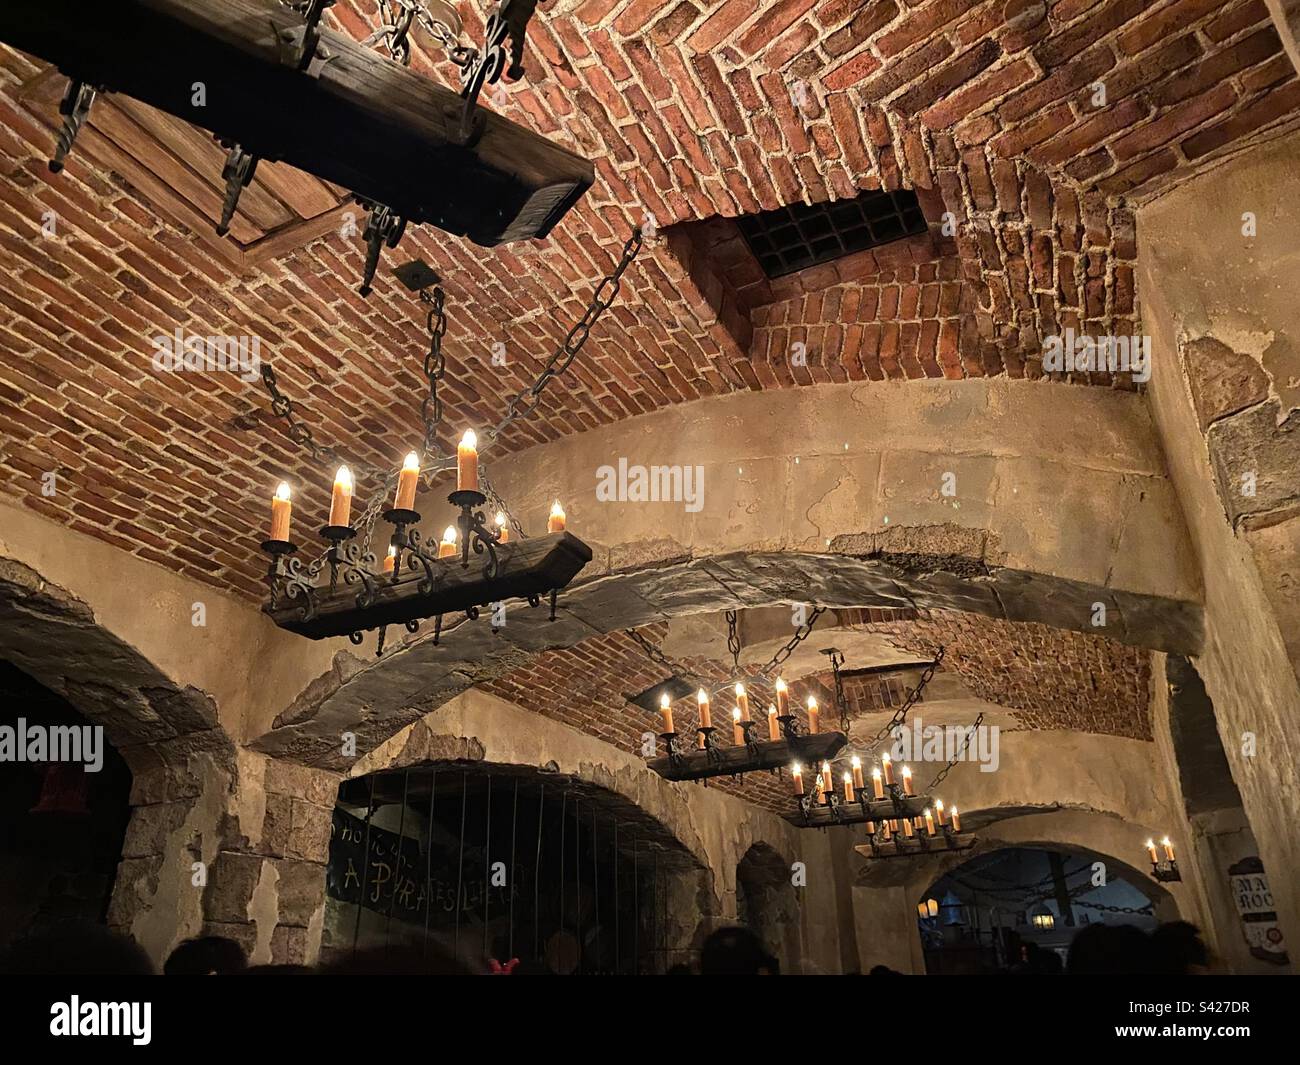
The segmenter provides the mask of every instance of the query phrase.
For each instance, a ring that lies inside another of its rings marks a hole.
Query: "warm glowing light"
[[[329,522],[329,526],[344,527],[349,526],[350,512],[354,485],[350,470],[345,466],[340,466],[336,474],[333,489]]]
[[[1145,845],[1148,852],[1150,861],[1155,864],[1159,861],[1156,845],[1153,839],[1148,839]]]
[[[498,542],[503,544],[509,542],[509,530],[506,515],[499,510],[496,516],[497,534]]]
[[[818,705],[816,700],[813,696],[809,696],[807,700],[808,726],[808,730],[810,734],[815,734],[819,732],[819,722],[820,718]]]
[[[394,572],[396,561],[396,546],[390,545],[383,564],[383,572],[388,573]]]
[[[467,429],[463,435],[459,446],[469,449],[477,449],[477,437],[475,433],[472,429]]]
[[[902,783],[904,795],[909,797],[913,795],[912,771],[909,766],[904,765],[901,770]]]
[[[418,453],[413,451],[407,454],[403,466],[399,472],[398,482],[394,505],[394,509],[401,510],[413,510],[420,469],[420,459]]]
[[[1164,850],[1166,860],[1171,861],[1175,861],[1174,847],[1169,837],[1165,836],[1160,842]]]
[[[289,501],[291,497],[290,485],[286,482],[281,482],[278,487],[275,493],[275,498],[281,501]]]
[[[671,708],[671,701],[667,691],[661,693],[660,700],[660,708],[664,723],[664,730],[665,734],[674,734],[673,720]]]
[[[558,499],[553,502],[548,519],[548,533],[557,533],[565,530],[566,517],[565,512]]]
[[[269,539],[273,541],[287,542],[289,538],[290,523],[292,508],[290,497],[290,486],[286,483],[281,481],[273,497],[271,525]]]
[[[466,430],[458,446],[457,453],[457,491],[478,491],[479,487],[478,469],[477,438],[473,430]]]
[[[881,770],[877,767],[873,767],[872,772],[872,780],[873,796],[876,800],[884,797]]]

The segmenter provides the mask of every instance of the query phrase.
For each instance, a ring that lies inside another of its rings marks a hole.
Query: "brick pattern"
[[[976,696],[1011,710],[1023,728],[1092,732],[1147,740],[1152,738],[1148,707],[1149,661],[1144,652],[1102,637],[1059,630],[1041,624],[1004,622],[959,612],[931,611],[903,620],[879,612],[839,611],[841,625],[881,633],[899,648],[924,659],[942,645],[946,649],[943,669],[957,672]],[[660,731],[660,718],[625,701],[666,677],[625,632],[598,636],[568,649],[544,652],[526,666],[479,687],[522,707],[595,736],[624,750],[641,751],[643,733]],[[904,699],[906,684],[888,675],[846,679],[845,691],[850,717],[892,708]],[[737,781],[721,778],[709,783],[779,813],[789,813],[789,790],[784,778],[764,774]],[[830,673],[792,683],[791,702],[802,725],[807,726],[803,703],[809,693],[815,695],[832,720],[834,699]],[[703,658],[683,660],[696,675],[722,683],[731,678],[729,663]],[[688,697],[673,704],[677,732],[689,734],[698,724],[694,700]],[[750,688],[752,716],[760,719],[773,694],[764,686]],[[725,728],[733,702],[719,697],[713,704],[714,723]],[[653,642],[661,641],[667,626],[653,624],[638,631]]]
[[[871,622],[860,627],[886,635],[898,647],[920,656],[931,655],[939,644],[945,647],[944,668],[954,670],[978,697],[1015,711],[1016,719],[1027,729],[1064,729],[1148,740],[1152,739],[1149,711],[1150,663],[1146,652],[1103,637],[1064,631],[1036,623],[1015,623],[951,611],[928,611],[912,622]]]
[[[596,161],[598,184],[546,243],[481,251],[427,228],[409,233],[365,302],[354,293],[363,255],[355,237],[329,236],[240,277],[152,207],[146,194],[76,155],[57,179],[44,169],[53,138],[16,100],[40,65],[0,48],[0,486],[26,506],[152,561],[249,598],[261,598],[258,540],[269,490],[282,477],[295,482],[300,516],[324,514],[329,471],[312,465],[269,419],[261,389],[230,374],[157,374],[150,338],[182,328],[201,335],[255,336],[315,432],[369,464],[394,466],[417,436],[423,330],[418,306],[386,270],[418,254],[445,274],[450,308],[447,448],[464,426],[494,423],[505,396],[530,383],[614,258],[625,234],[651,210],[661,227],[883,188],[914,187],[932,224],[932,252],[905,264],[883,249],[834,282],[820,266],[777,290],[775,301],[728,313],[718,276],[682,263],[669,239],[654,240],[628,275],[621,298],[568,379],[504,437],[502,453],[673,404],[738,390],[876,377],[1038,375],[1042,338],[1070,325],[1082,332],[1130,332],[1138,323],[1131,197],[1145,195],[1296,112],[1300,88],[1258,0],[1057,0],[1039,23],[1018,14],[1040,5],[981,0],[718,0],[559,0],[542,6],[530,34],[527,80],[509,88],[505,114]],[[371,5],[346,0],[327,16],[355,38],[371,31]],[[415,68],[446,82],[452,66],[417,42]],[[482,39],[478,5],[462,4],[468,35]],[[790,347],[806,336],[807,369],[790,366]],[[1096,80],[1107,85],[1107,107],[1091,105]],[[491,365],[494,342],[506,343],[507,365]],[[58,473],[53,496],[40,491],[46,473]],[[1106,373],[1074,377],[1107,385]]]

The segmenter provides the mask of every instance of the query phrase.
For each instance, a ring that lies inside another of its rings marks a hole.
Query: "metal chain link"
[[[878,732],[866,748],[868,753],[874,752],[885,738],[896,728],[904,724],[908,713],[920,698],[922,693],[943,660],[946,649],[941,645],[931,663],[923,672],[915,688],[911,689],[903,704],[895,711],[890,720]]]
[[[443,413],[443,404],[438,392],[438,387],[445,374],[446,364],[442,346],[447,327],[444,305],[444,293],[440,285],[435,284],[431,296],[425,289],[420,291],[420,299],[430,305],[426,318],[426,327],[430,335],[429,348],[423,360],[423,371],[427,379],[428,390],[421,403],[421,418],[424,429],[421,457],[422,463],[437,452],[437,431],[441,424]]]
[[[814,608],[804,624],[797,627],[795,633],[787,643],[775,653],[769,663],[757,672],[765,676],[785,662],[791,655],[798,645],[810,635],[815,624],[827,608],[818,606]]]
[[[961,758],[975,733],[982,723],[984,715],[982,710],[966,731],[966,735],[951,759],[930,783],[926,791],[931,792],[944,781],[953,768]]]
[[[725,617],[728,628],[727,638],[728,648],[733,660],[733,674],[738,676],[740,672],[739,659],[741,646],[737,630],[738,615],[735,609],[725,611]]]
[[[533,384],[513,397],[502,420],[479,436],[479,453],[495,442],[515,421],[534,411],[548,383],[566,371],[584,347],[592,329],[619,294],[622,277],[644,243],[639,225],[625,243],[617,267],[599,283],[582,317],[576,322]],[[435,295],[425,302],[435,302],[426,322],[430,330],[430,350],[425,359],[425,373],[429,380],[429,391],[422,403],[426,456],[422,461],[422,478],[427,486],[437,474],[453,467],[455,456],[441,456],[430,462],[427,457],[443,411],[436,389],[446,368],[441,346],[446,327],[440,287],[435,289]],[[277,389],[275,375],[268,362],[262,365],[262,378],[271,395],[273,413],[286,419],[290,438],[307,449],[315,461],[346,462],[350,468],[370,476],[384,476],[384,494],[396,483],[396,473],[362,463],[345,460],[335,447],[316,442],[310,429],[295,418],[295,404]],[[486,492],[521,537],[527,536],[498,493],[481,477]],[[374,499],[362,512],[368,549],[371,528],[384,506],[383,498]]]

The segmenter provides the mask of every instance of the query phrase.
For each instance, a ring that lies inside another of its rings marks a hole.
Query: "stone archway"
[[[974,857],[1009,848],[1027,848],[1084,855],[1102,864],[1106,878],[1126,881],[1152,900],[1154,915],[1160,922],[1184,918],[1206,929],[1195,883],[1159,884],[1140,868],[1144,839],[1158,831],[1154,826],[1111,813],[1050,807],[1013,809],[1003,806],[996,811],[971,809],[971,823],[979,826],[973,848],[922,857],[859,862],[853,895],[859,952],[864,972],[879,963],[904,972],[925,972],[924,956],[916,919],[916,905],[934,882]]]
[[[755,933],[780,963],[783,972],[798,971],[801,964],[801,945],[797,930],[798,901],[792,884],[790,863],[765,843],[755,843],[745,852],[736,868],[737,921]]]
[[[1013,969],[1039,974],[1062,972],[1069,943],[1081,929],[1093,923],[1131,924],[1148,933],[1159,924],[1158,912],[1167,917],[1176,916],[1176,907],[1162,885],[1112,857],[1064,844],[1036,846],[1001,844],[976,850],[949,864],[913,900],[918,906],[937,903],[936,914],[918,919],[929,974],[975,973]]]

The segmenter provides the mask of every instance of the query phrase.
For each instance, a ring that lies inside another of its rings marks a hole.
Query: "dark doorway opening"
[[[0,661],[0,727],[5,729],[0,770],[0,865],[6,873],[0,880],[0,944],[6,944],[27,932],[69,919],[105,922],[130,814],[131,773],[121,755],[108,744],[100,729],[97,742],[102,759],[98,771],[86,772],[85,762],[51,761],[48,744],[43,752],[27,743],[38,735],[49,737],[54,729],[93,728],[68,702],[7,661]],[[29,753],[42,755],[38,760],[28,760]]]

